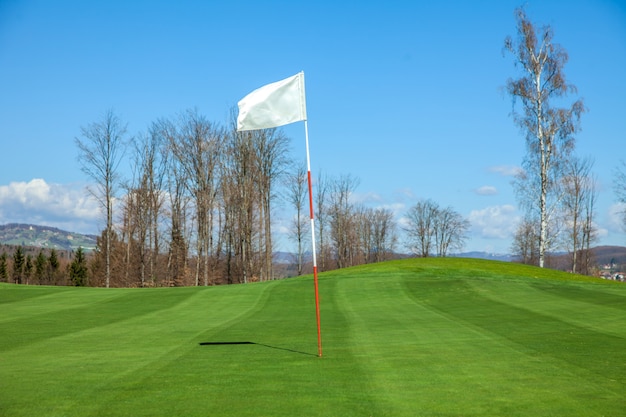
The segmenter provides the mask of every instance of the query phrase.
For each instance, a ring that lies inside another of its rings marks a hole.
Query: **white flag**
[[[306,109],[304,79],[304,71],[280,81],[268,84],[253,91],[238,102],[239,112],[237,123],[237,131],[243,131],[276,127],[299,121],[306,120]]]

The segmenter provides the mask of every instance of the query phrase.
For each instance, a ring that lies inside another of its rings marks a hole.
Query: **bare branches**
[[[543,267],[547,246],[550,239],[548,235],[548,206],[549,194],[555,189],[554,185],[560,174],[559,170],[563,161],[567,160],[575,147],[574,135],[579,129],[580,117],[585,110],[582,100],[577,100],[568,108],[553,107],[551,101],[555,98],[562,98],[570,92],[576,92],[576,88],[566,82],[563,69],[568,60],[567,52],[559,45],[552,42],[553,32],[548,25],[537,30],[521,8],[516,10],[517,28],[517,39],[505,38],[505,49],[515,57],[515,66],[521,66],[524,70],[520,79],[508,79],[506,87],[514,102],[520,101],[521,110],[513,110],[513,119],[525,135],[528,155],[526,159],[526,174],[537,178],[522,182],[523,185],[534,184],[537,188],[538,199],[522,202],[533,207],[537,207],[539,212],[539,266]]]
[[[83,171],[94,181],[96,189],[90,189],[90,193],[99,201],[106,214],[106,287],[109,287],[111,271],[110,266],[111,238],[113,223],[113,203],[119,179],[117,170],[121,161],[126,145],[125,141],[126,127],[111,109],[104,114],[102,121],[94,123],[81,128],[82,139],[77,138],[75,142],[80,151],[79,160]]]
[[[450,207],[440,208],[438,204],[431,200],[422,200],[414,205],[407,214],[408,224],[405,228],[408,238],[409,249],[417,256],[428,257],[434,253],[438,256],[445,257],[453,249],[461,249],[465,242],[470,225],[469,221],[464,218]]]

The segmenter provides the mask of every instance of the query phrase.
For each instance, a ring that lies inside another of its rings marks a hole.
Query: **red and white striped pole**
[[[313,264],[314,285],[315,291],[316,316],[317,324],[318,348],[318,356],[322,357],[321,325],[320,320],[320,309],[318,285],[318,276],[316,256],[315,229],[312,190],[311,168],[309,148],[308,127],[307,120],[304,120],[305,128],[306,151],[307,163],[308,193],[309,192],[310,219],[311,223],[312,252]]]

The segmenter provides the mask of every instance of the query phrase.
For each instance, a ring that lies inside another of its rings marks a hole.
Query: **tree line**
[[[98,286],[209,285],[271,280],[282,275],[275,270],[273,256],[275,249],[273,227],[277,204],[287,204],[295,213],[288,227],[287,234],[296,247],[295,260],[297,275],[310,271],[310,223],[306,169],[289,156],[289,140],[280,128],[237,132],[234,110],[227,127],[210,121],[196,110],[188,110],[172,118],[161,118],[151,124],[146,132],[128,139],[126,126],[113,111],[106,112],[101,120],[81,128],[81,137],[76,139],[81,167],[94,183],[88,190],[99,203],[106,220],[95,251],[89,260],[88,284]],[[388,260],[395,256],[399,241],[397,224],[391,209],[367,207],[353,202],[352,196],[360,180],[350,175],[331,178],[320,174],[315,183],[315,222],[320,271]],[[124,156],[130,163],[131,178],[119,178],[119,168]],[[459,242],[447,242],[437,254],[444,257],[450,247],[459,247]],[[448,240],[465,239],[459,235],[445,235]],[[432,255],[421,251],[420,256]]]
[[[0,255],[0,282],[11,282],[17,284],[60,285],[74,285],[81,286],[86,284],[87,274],[87,262],[85,253],[80,247],[75,251],[58,251],[54,249],[47,249],[18,246],[8,248],[12,255],[7,254],[6,246]],[[35,257],[32,252],[38,252]]]
[[[306,167],[289,156],[289,140],[279,128],[237,132],[235,121],[227,128],[212,122],[195,110],[188,110],[173,118],[156,120],[145,133],[128,138],[126,124],[112,111],[107,111],[99,121],[81,128],[81,137],[76,139],[81,167],[93,182],[88,190],[100,205],[105,222],[94,251],[88,254],[80,248],[59,265],[57,251],[51,250],[44,263],[43,249],[34,262],[30,256],[23,257],[23,247],[18,247],[10,259],[5,253],[0,259],[0,280],[19,283],[62,285],[121,286],[175,286],[247,283],[312,272],[310,253],[310,221]],[[398,256],[399,231],[407,232],[407,248],[416,256],[446,256],[450,249],[461,249],[469,223],[450,208],[436,212],[430,229],[411,230],[420,226],[418,216],[413,215],[403,228],[399,229],[391,209],[369,207],[352,201],[360,180],[352,175],[333,177],[320,174],[315,181],[314,191],[318,264],[320,271],[388,260]],[[274,263],[273,218],[276,204],[287,204],[293,212],[286,234],[296,248],[293,261],[295,272],[276,271]],[[434,239],[433,251],[418,249],[417,241]],[[120,166],[126,160],[130,165],[130,178],[120,178]]]

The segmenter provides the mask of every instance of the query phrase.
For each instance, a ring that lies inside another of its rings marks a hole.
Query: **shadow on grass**
[[[317,357],[317,355],[310,353],[295,350],[291,349],[274,346],[269,345],[261,343],[246,341],[222,341],[218,342],[200,342],[199,345],[202,346],[212,346],[235,345],[253,345],[262,346],[267,348],[285,351],[304,355]]]

